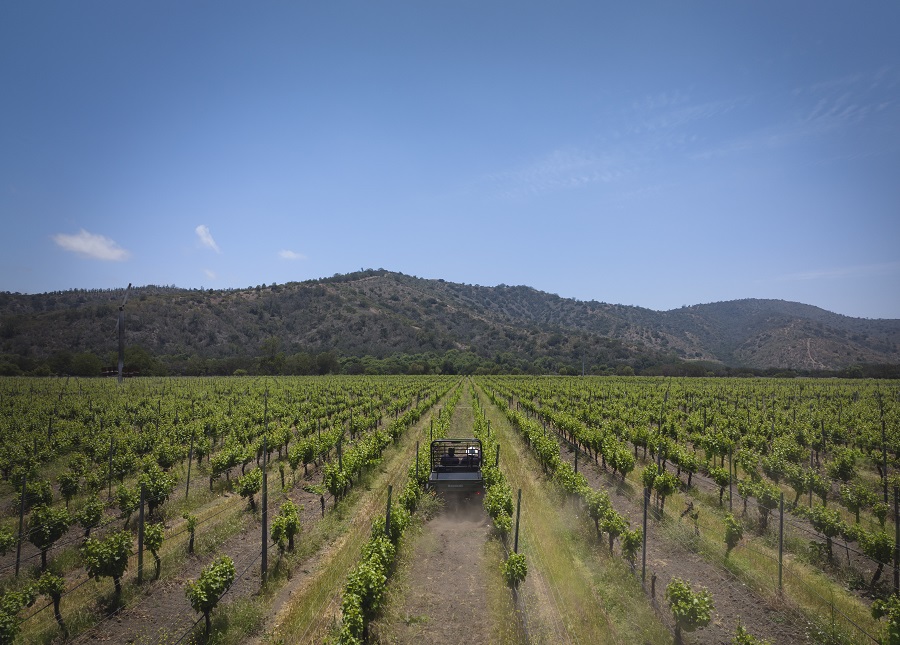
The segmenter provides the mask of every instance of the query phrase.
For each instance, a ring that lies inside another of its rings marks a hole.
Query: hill
[[[638,307],[567,299],[523,286],[478,286],[421,278],[383,270],[367,270],[325,279],[224,290],[189,290],[159,285],[133,288],[124,318],[131,363],[138,363],[145,374],[149,363],[168,366],[176,373],[230,373],[238,369],[301,373],[313,371],[361,371],[405,355],[404,370],[417,361],[423,369],[459,370],[463,364],[498,370],[549,373],[561,371],[607,373],[627,366],[642,373],[666,371],[663,366],[678,366],[682,374],[741,368],[802,371],[843,370],[862,364],[900,365],[900,320],[869,320],[842,316],[808,305],[776,300],[740,300],[690,306],[661,312]],[[108,290],[73,290],[33,295],[0,293],[0,353],[7,364],[28,368],[45,361],[52,372],[63,373],[66,362],[89,355],[108,365],[116,348],[115,319],[124,292]]]

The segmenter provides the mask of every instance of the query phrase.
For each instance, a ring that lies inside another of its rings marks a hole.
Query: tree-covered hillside
[[[811,371],[846,370],[854,366],[900,364],[900,321],[852,319],[802,304],[768,300],[746,300],[700,305],[662,312],[629,306],[571,300],[522,286],[486,287],[423,279],[383,270],[367,270],[326,279],[225,290],[186,290],[173,287],[146,286],[134,288],[125,310],[127,364],[141,373],[272,373],[485,371],[551,373],[604,373],[624,372],[701,374],[734,372],[742,369]],[[0,369],[7,373],[29,372],[91,374],[115,363],[117,313],[122,291],[74,290],[34,295],[0,293]]]

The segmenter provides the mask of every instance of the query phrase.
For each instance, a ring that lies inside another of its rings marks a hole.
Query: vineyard
[[[149,643],[332,642],[459,642],[463,630],[472,642],[900,643],[897,492],[900,485],[900,387],[896,382],[745,379],[462,377],[359,377],[128,379],[0,379],[0,643],[109,642]],[[446,436],[476,436],[483,444],[484,503],[458,518],[426,489],[428,442]]]

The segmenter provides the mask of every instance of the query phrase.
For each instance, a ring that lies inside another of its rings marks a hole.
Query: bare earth
[[[478,645],[491,643],[493,630],[490,613],[486,611],[488,600],[484,571],[487,566],[485,551],[491,528],[490,520],[478,502],[468,506],[447,510],[425,524],[422,535],[416,540],[409,561],[409,567],[403,576],[401,598],[390,615],[381,620],[374,630],[377,642],[402,645],[427,643],[438,645],[454,645],[460,643]]]

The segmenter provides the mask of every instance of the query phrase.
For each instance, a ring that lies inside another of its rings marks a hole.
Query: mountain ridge
[[[370,269],[326,278],[237,289],[196,290],[150,285],[134,288],[125,309],[126,343],[159,357],[193,357],[222,361],[235,356],[257,356],[276,349],[283,354],[332,352],[341,358],[369,356],[383,359],[395,354],[443,355],[449,352],[466,352],[513,371],[580,371],[584,365],[597,374],[626,364],[637,370],[668,363],[706,363],[741,368],[812,371],[843,370],[860,364],[900,365],[900,320],[854,318],[802,303],[771,299],[743,299],[694,305],[663,311],[628,305],[570,299],[524,286],[478,286]],[[61,352],[90,352],[103,357],[115,349],[114,329],[124,290],[72,290],[39,294],[0,293],[0,353],[12,361],[16,356],[43,360]]]

